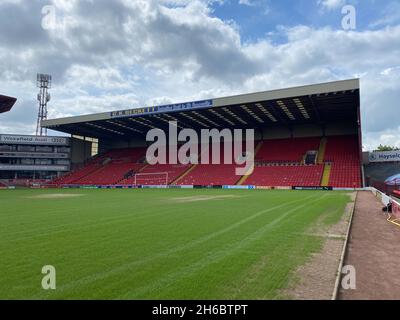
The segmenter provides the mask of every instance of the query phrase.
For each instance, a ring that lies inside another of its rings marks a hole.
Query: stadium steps
[[[330,177],[332,165],[331,167],[331,164],[326,163],[328,164],[325,164],[323,173],[321,181],[321,186],[329,186]]]
[[[146,163],[136,172],[134,173],[136,174],[141,173],[143,171],[148,167],[150,166],[150,165]]]
[[[300,164],[303,165],[305,165],[307,154],[304,154],[304,155]]]
[[[141,172],[149,166],[149,164],[145,164],[144,166],[139,169],[136,173],[140,173]]]
[[[257,145],[254,152],[254,157],[255,159],[259,151],[262,147],[263,146],[263,142],[261,139]]]
[[[143,164],[142,168],[141,166],[137,171],[135,171],[132,169],[131,169],[128,171],[124,173],[123,177],[118,180],[115,184],[117,184],[117,185],[122,183],[130,178],[129,176],[129,178],[125,178],[130,171],[133,171],[132,174],[133,177],[136,173],[139,173],[147,166],[149,165]]]
[[[194,164],[190,166],[188,166],[190,167],[179,176],[170,183],[170,185],[174,185],[176,184],[186,176],[198,166],[198,164]],[[200,163],[201,159],[201,156],[198,156],[198,160]]]
[[[56,184],[59,183],[59,180],[66,180],[66,179],[70,180],[66,183],[62,182],[59,184],[79,184],[79,181],[96,172],[101,170],[104,166],[100,164],[93,164],[93,165],[89,170],[88,168],[90,167],[86,166],[80,168],[80,169],[70,172],[65,175],[56,179]]]
[[[84,179],[90,175],[92,175],[99,172],[104,169],[105,165],[101,164],[97,167],[95,167],[91,170],[88,170],[85,174],[85,175],[80,177],[76,180],[72,180],[71,183],[72,184],[79,184],[80,181]],[[82,168],[85,169],[86,167]]]
[[[142,164],[144,165],[135,172],[134,173],[132,176],[134,176],[136,174],[141,172],[149,166],[149,164]],[[118,184],[124,184],[124,182],[128,181],[131,177],[127,178],[122,178],[122,179],[118,181]]]
[[[327,140],[326,150],[324,160],[326,162],[330,162],[332,167],[330,177],[329,186],[340,188],[354,188],[361,187],[362,183],[361,174],[361,164],[359,151],[360,149],[357,135],[339,135],[337,136],[329,136]]]
[[[324,162],[326,147],[327,143],[327,139],[326,137],[322,137],[321,140],[318,153],[317,163],[319,164],[323,164]]]
[[[249,174],[242,176],[238,181],[236,184],[237,185],[243,185],[245,182],[250,176]]]
[[[170,185],[174,185],[175,184],[181,180],[193,170],[197,167],[197,164],[194,164],[191,166],[178,177],[170,183]]]
[[[241,177],[236,184],[237,185],[243,185],[248,178],[250,177],[253,172],[251,174],[247,174]],[[254,159],[256,159],[257,154],[262,147],[263,145],[263,141],[259,141],[259,142],[256,147],[254,153]]]

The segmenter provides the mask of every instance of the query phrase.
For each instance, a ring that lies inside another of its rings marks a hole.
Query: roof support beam
[[[266,108],[275,118],[279,120],[279,122],[283,123],[284,125],[289,126],[289,124],[286,119],[285,120],[277,110],[278,107],[276,106],[272,103],[268,103],[267,105],[266,103]]]
[[[308,96],[308,97],[314,112],[316,116],[318,122],[321,123],[322,121],[321,122],[321,117],[319,113],[318,108],[316,104],[316,103],[311,95]]]

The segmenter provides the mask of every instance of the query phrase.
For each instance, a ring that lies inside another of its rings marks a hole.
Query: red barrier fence
[[[369,185],[384,193],[388,195],[393,195],[397,197],[400,197],[400,184],[394,185],[388,185],[383,182],[375,181],[376,180],[371,180]]]
[[[394,201],[392,203],[392,217],[393,215],[396,219],[400,219],[400,204]]]
[[[387,195],[385,194],[381,191],[375,188],[376,189],[372,189],[373,194],[375,195],[377,199],[385,205],[385,206],[390,204],[391,205],[391,209],[387,206],[387,215],[388,213],[387,221],[394,224],[395,225],[400,227],[400,202],[395,200],[395,198]]]

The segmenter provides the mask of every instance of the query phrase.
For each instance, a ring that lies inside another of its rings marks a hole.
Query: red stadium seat
[[[327,143],[325,155],[325,162],[331,162],[332,166],[329,185],[334,187],[349,188],[357,188],[361,187],[361,178],[359,149],[357,136],[334,136],[332,137],[327,137]]]
[[[179,180],[177,184],[182,185],[201,185],[205,186],[220,185],[235,185],[242,176],[235,175],[235,171],[236,165],[215,164],[203,165],[201,164],[196,166],[193,170],[180,180]]]
[[[91,160],[82,168],[67,175],[53,181],[52,184],[61,185],[73,184],[80,185],[110,185],[115,184],[123,180],[126,174],[131,171],[138,171],[144,164],[138,162],[145,157],[146,148],[127,148],[125,149],[117,149],[109,151],[100,156],[96,156]]]
[[[186,171],[191,165],[171,164],[157,164],[155,165],[146,165],[140,172],[140,176],[135,176],[133,175],[129,178],[121,182],[121,184],[126,185],[132,185],[136,183],[142,185],[159,185],[170,184]]]
[[[280,166],[270,166],[256,167],[253,173],[245,182],[246,185],[267,186],[320,186],[322,176],[324,167],[323,165],[313,165],[309,166],[293,165],[295,166],[288,165],[286,166],[282,165]]]
[[[135,183],[146,185],[173,184],[184,185],[203,185],[207,186],[220,185],[235,185],[241,180],[241,176],[236,175],[237,164],[201,164],[195,165],[167,164],[145,165],[144,160],[146,148],[126,148],[112,150],[94,158],[82,168],[56,180],[52,183],[59,185],[66,184],[91,185],[131,185]],[[256,164],[254,172],[243,182],[248,185],[265,186],[320,186],[324,168],[324,164],[310,165],[302,165],[303,159],[307,151],[318,151],[321,139],[312,137],[274,140],[265,140],[255,158]],[[329,186],[352,188],[361,186],[361,179],[358,141],[356,136],[337,136],[335,137],[327,137],[327,142],[324,162],[332,163]],[[223,145],[219,148],[222,160],[224,155]],[[213,147],[210,147],[210,160]]]
[[[256,157],[256,161],[273,162],[301,162],[303,158],[307,151],[314,150],[318,150],[320,144],[321,138],[315,137],[310,138],[296,138],[288,139],[268,140],[264,140],[263,144]]]
[[[111,185],[118,184],[124,179],[124,175],[131,171],[135,172],[139,170],[145,164],[129,163],[112,162],[107,164],[100,169],[91,174],[90,174],[79,180],[79,184],[86,185]]]

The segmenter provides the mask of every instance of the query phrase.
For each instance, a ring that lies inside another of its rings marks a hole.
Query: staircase
[[[326,148],[327,142],[327,138],[325,137],[324,136],[321,140],[319,149],[318,154],[317,163],[319,164],[323,164],[324,162]]]
[[[95,167],[91,170],[88,171],[82,176],[77,179],[75,179],[70,183],[80,183],[78,182],[85,178],[96,173],[98,173],[104,169],[105,165],[101,164],[98,165],[100,166]]]
[[[327,164],[329,163],[325,164],[323,173],[321,181],[321,186],[326,187],[324,186],[329,186],[330,177],[331,171],[331,164]]]
[[[148,166],[149,165],[143,164],[143,166],[136,170],[136,171],[132,169],[125,173],[122,178],[121,178],[114,184],[122,184],[122,183],[130,178],[136,174],[141,172],[144,168]]]
[[[245,175],[241,177],[236,184],[237,185],[243,185],[246,180],[251,176],[249,175]]]
[[[117,182],[117,184],[123,184],[127,181],[133,177],[137,174],[142,172],[142,171],[150,165],[147,164],[143,164],[142,167],[141,167],[136,171],[130,170],[133,171],[131,175],[128,178],[127,173],[126,173],[124,177]]]
[[[245,175],[240,178],[236,184],[237,185],[243,185],[246,180],[248,179],[251,174],[250,173],[246,173]],[[262,147],[263,145],[263,141],[260,141],[257,145],[254,151],[254,163],[256,158],[256,157],[259,151]]]
[[[302,165],[303,164],[308,165],[313,165],[317,164],[317,158],[318,152],[316,151],[309,151],[305,154]]]
[[[170,183],[170,185],[174,185],[175,184],[181,180],[192,171],[199,165],[196,164],[194,164],[191,166],[179,176],[174,180]]]
[[[304,154],[300,163],[301,165],[305,165],[307,154]]]

